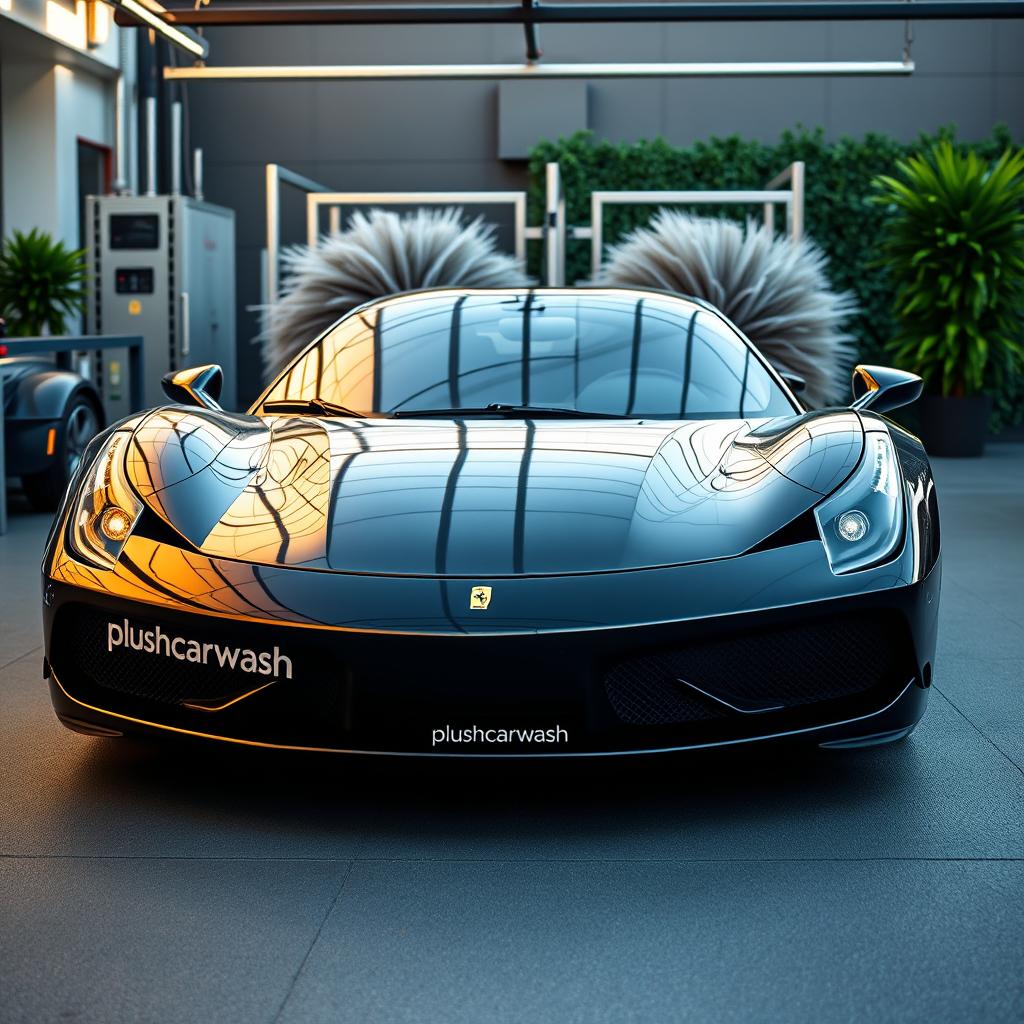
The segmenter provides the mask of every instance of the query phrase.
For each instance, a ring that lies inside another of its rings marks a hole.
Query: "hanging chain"
[[[914,39],[913,32],[913,24],[909,16],[905,21],[904,42],[902,58],[904,64],[910,64],[911,61],[912,47]],[[907,0],[908,5],[913,3],[913,0]]]

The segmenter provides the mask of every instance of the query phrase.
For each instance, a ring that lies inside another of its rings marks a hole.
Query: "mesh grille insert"
[[[611,667],[604,680],[609,703],[621,721],[636,725],[657,725],[727,718],[738,714],[678,682],[681,678],[728,700],[776,703],[788,708],[848,697],[868,691],[890,679],[894,666],[905,664],[902,629],[897,623],[877,615],[853,615],[737,634],[623,660]]]

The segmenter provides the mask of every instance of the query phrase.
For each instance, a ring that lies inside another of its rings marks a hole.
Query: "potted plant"
[[[960,152],[948,141],[942,141],[924,154],[897,163],[898,175],[876,178],[876,200],[888,206],[892,213],[882,240],[882,262],[896,284],[897,335],[887,347],[895,364],[923,376],[926,390],[919,407],[921,432],[932,454],[967,456],[982,453],[992,401],[985,389],[1005,374],[1019,371],[1024,353],[1021,343],[1021,311],[1024,306],[1024,151],[1008,149],[991,166],[972,152]]]
[[[7,319],[7,332],[11,337],[64,334],[67,330],[67,318],[83,310],[84,302],[83,288],[85,275],[84,250],[72,250],[46,233],[33,228],[28,234],[15,230],[4,242],[0,251],[0,314]]]

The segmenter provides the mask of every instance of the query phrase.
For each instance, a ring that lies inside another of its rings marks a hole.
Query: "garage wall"
[[[41,228],[75,248],[79,243],[77,144],[79,138],[107,146],[114,144],[114,82],[119,64],[120,31],[109,22],[105,41],[92,48],[87,42],[85,4],[56,4],[38,0],[0,0],[0,154],[2,158],[2,204],[0,214],[3,232]],[[136,50],[133,30],[125,41],[126,66],[130,67]],[[130,96],[134,76],[128,74]]]
[[[56,133],[57,73],[54,67],[41,63],[15,63],[5,60],[0,66],[0,121],[3,153],[3,226],[6,234],[15,229],[27,231],[35,226],[59,236],[61,231]],[[73,177],[66,187],[74,189]]]
[[[507,188],[525,185],[525,163],[498,158],[498,82],[263,83],[190,83],[191,140],[205,149],[207,198],[234,208],[237,214],[240,396],[254,395],[258,386],[257,360],[250,344],[257,332],[255,314],[246,309],[260,301],[260,264],[263,235],[263,165],[274,160],[338,189]],[[965,139],[986,135],[999,120],[1024,138],[1024,22],[916,23],[913,53],[920,70],[909,78],[594,81],[588,87],[589,126],[601,137],[620,141],[662,135],[675,145],[730,132],[770,141],[795,124],[824,127],[830,137],[877,130],[905,139],[954,121]],[[540,33],[547,60],[899,59],[903,41],[902,22],[846,24],[548,26]],[[521,31],[514,27],[317,27],[210,29],[211,63],[224,64],[520,61],[523,52]],[[302,202],[296,197],[285,209],[286,230],[294,241],[302,238]]]

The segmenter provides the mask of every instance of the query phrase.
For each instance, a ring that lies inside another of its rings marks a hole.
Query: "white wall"
[[[62,234],[59,206],[60,187],[57,176],[56,95],[57,78],[54,67],[35,62],[13,63],[5,60],[0,67],[0,122],[2,128],[3,180],[3,224],[5,235],[15,229],[26,230],[34,226],[58,235]]]
[[[114,142],[114,83],[100,80],[94,76],[59,65],[53,69],[56,87],[55,122],[56,174],[57,183],[56,210],[59,235],[70,244],[83,244],[85,239],[78,240],[79,224],[77,165],[77,143],[79,138],[111,148]]]
[[[73,10],[52,0],[0,0],[0,151],[3,160],[2,221],[3,233],[39,227],[77,248],[79,241],[77,150],[78,138],[113,148],[115,140],[114,110],[120,31],[111,23],[109,37],[100,47],[88,48],[85,33],[85,4],[79,1]],[[134,69],[134,32],[127,32],[127,67]],[[126,76],[130,106],[134,73]],[[134,183],[134,161],[129,161],[129,182]]]
[[[0,0],[0,31],[3,21],[29,29],[43,37],[72,50],[87,53],[90,59],[115,70],[118,65],[118,28],[113,25],[109,7],[100,11],[109,26],[109,35],[103,43],[91,48],[87,46],[86,5],[84,0],[77,0],[72,4],[67,0]]]
[[[41,62],[5,63],[0,68],[0,96],[2,116],[3,191],[3,221],[5,233],[38,227],[74,246],[78,245],[77,141],[79,137],[104,145],[113,145],[113,86],[79,70],[60,65],[50,66]]]
[[[126,32],[122,41],[117,28],[111,24],[109,36],[99,47],[87,47],[84,3],[78,1],[74,10],[53,0],[0,0],[0,156],[2,160],[2,194],[0,200],[0,224],[3,234],[39,228],[76,249],[85,241],[79,238],[78,139],[113,148],[115,141],[115,98],[120,45],[125,44],[129,106],[133,109],[135,32]],[[129,183],[136,181],[133,159],[128,164]],[[68,329],[77,330],[82,325],[71,322]]]

